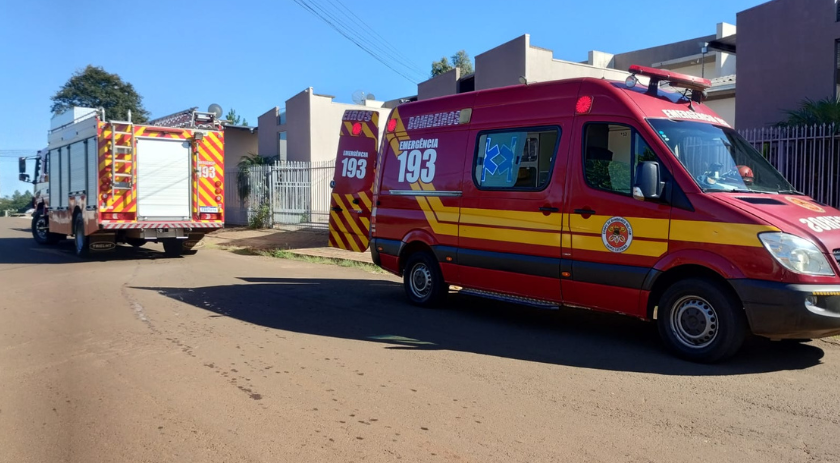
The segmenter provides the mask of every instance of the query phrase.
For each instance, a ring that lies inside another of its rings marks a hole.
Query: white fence
[[[225,173],[228,184],[226,191],[226,223],[233,225],[248,225],[260,221],[264,226],[294,229],[320,229],[324,230],[328,229],[331,190],[330,183],[333,178],[334,160],[313,163],[301,162],[279,162],[269,165],[261,165],[253,166],[242,172],[236,170]]]

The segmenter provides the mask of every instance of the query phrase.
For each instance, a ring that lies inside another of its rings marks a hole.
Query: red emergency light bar
[[[665,81],[669,82],[674,86],[695,90],[703,91],[711,87],[711,81],[704,78],[677,73],[665,70],[636,65],[632,65],[629,69],[630,74],[641,75],[651,78],[651,81]]]

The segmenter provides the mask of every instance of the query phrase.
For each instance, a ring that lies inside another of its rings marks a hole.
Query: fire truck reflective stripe
[[[648,241],[634,238],[631,245],[622,254],[652,257],[658,257],[664,255],[668,249],[668,241]],[[572,248],[575,250],[581,250],[603,252],[609,253],[610,251],[606,249],[601,236],[583,235],[574,234],[571,236]]]
[[[634,217],[623,217],[631,223],[633,234],[633,238],[646,238],[668,240],[669,219],[657,219]],[[573,233],[588,233],[601,235],[603,226],[612,216],[606,216],[598,215],[585,218],[578,214],[569,214],[570,224],[570,228]]]
[[[171,229],[192,228],[219,228],[223,227],[223,223],[221,221],[211,222],[172,222],[168,223],[146,222],[141,223],[131,222],[116,222],[102,221],[102,229],[148,229],[167,228]]]
[[[780,231],[776,227],[761,225],[729,223],[673,220],[671,223],[670,240],[715,244],[757,247],[764,247],[758,237],[758,233],[772,231]]]

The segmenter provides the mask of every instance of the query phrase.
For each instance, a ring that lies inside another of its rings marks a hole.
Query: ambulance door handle
[[[574,212],[575,214],[586,215],[595,215],[596,211],[589,209],[575,209]]]
[[[330,209],[335,212],[341,212],[344,210],[341,207],[337,206],[333,207]]]
[[[559,208],[555,207],[540,207],[539,210],[543,212],[551,213],[555,213],[560,211]]]

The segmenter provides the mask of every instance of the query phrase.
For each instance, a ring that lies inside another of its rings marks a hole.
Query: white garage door
[[[163,220],[190,220],[190,144],[182,140],[140,138],[136,142],[137,158],[137,211],[139,219],[144,221]]]

